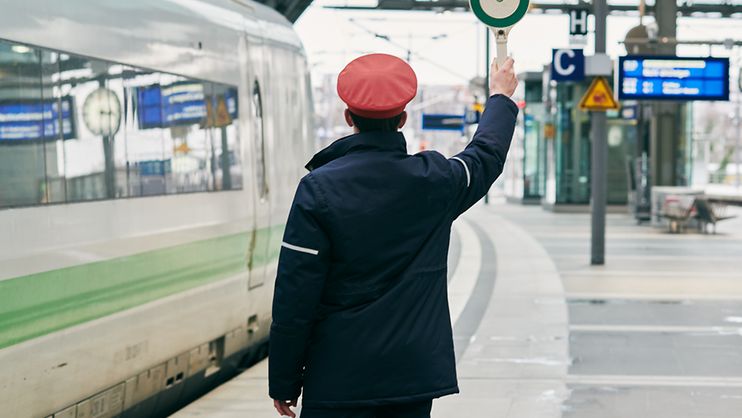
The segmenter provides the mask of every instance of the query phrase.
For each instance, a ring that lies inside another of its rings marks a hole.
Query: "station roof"
[[[361,0],[338,0],[336,5],[324,6],[331,8],[361,10],[397,10],[444,11],[448,10],[465,11],[469,9],[469,0],[379,0],[375,1]],[[697,17],[725,17],[742,18],[742,0],[677,0],[679,14],[684,16]],[[558,13],[573,9],[579,9],[592,10],[592,2],[588,0],[536,0],[531,2],[531,13]],[[311,4],[313,0],[256,0],[284,15],[293,24]],[[638,8],[638,1],[617,0],[608,0],[608,6],[611,13],[627,14],[636,13]],[[647,0],[647,14],[653,14],[654,5],[658,0]]]
[[[286,17],[291,23],[295,23],[300,16],[312,2],[312,0],[256,0],[256,1],[274,9]]]
[[[469,0],[378,0],[376,5],[366,0],[338,0],[338,6],[326,6],[332,8],[362,10],[427,10],[440,12],[449,10],[464,11],[469,10]],[[742,18],[742,0],[677,0],[678,12],[684,16],[697,17],[731,17]],[[573,9],[592,10],[592,1],[586,0],[531,0],[530,13],[558,13]],[[625,0],[608,0],[608,8],[613,13],[624,14],[638,13],[638,0],[629,1]],[[666,0],[646,0],[647,14],[653,14],[655,2]]]

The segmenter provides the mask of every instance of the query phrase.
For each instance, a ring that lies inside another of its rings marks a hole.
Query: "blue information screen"
[[[207,115],[206,96],[203,83],[191,83],[185,82],[165,86],[155,85],[137,88],[137,105],[139,125],[140,129],[159,128],[200,123],[204,121]],[[237,90],[229,88],[223,96],[228,110],[232,118],[237,118]]]
[[[0,101],[0,143],[45,140],[55,140],[61,138],[68,139],[76,137],[74,118],[73,102],[71,97],[67,96],[59,100],[35,101]]]
[[[639,56],[626,56],[619,59],[619,100],[696,100],[725,101],[729,100],[729,58],[691,58],[669,57]]]
[[[422,130],[437,130],[460,131],[464,131],[465,115],[447,114],[422,114]]]

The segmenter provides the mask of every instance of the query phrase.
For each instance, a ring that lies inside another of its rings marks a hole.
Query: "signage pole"
[[[742,68],[740,71],[740,92],[738,93],[736,107],[736,119],[737,135],[735,145],[735,188],[739,189],[742,182],[742,174],[740,165],[742,162],[740,158],[740,142],[742,138]]]
[[[607,170],[607,132],[606,113],[601,111],[591,111],[592,141],[591,187],[591,265],[605,265],[605,247]],[[595,20],[595,55],[602,54],[606,51],[607,0],[593,0]]]
[[[739,66],[738,81],[738,91],[736,103],[736,119],[737,135],[735,143],[735,189],[739,189],[742,184],[742,171],[740,155],[740,143],[742,140],[742,66]],[[742,64],[742,60],[738,60],[738,64]]]
[[[474,0],[469,0],[470,8],[477,18],[488,27],[486,37],[486,56],[485,97],[489,99],[490,57],[490,38],[489,31],[492,30],[497,44],[497,64],[498,68],[504,63],[507,58],[507,40],[509,32],[513,25],[523,18],[528,10],[529,4],[529,0],[502,0],[492,1]],[[488,192],[484,197],[485,203],[489,203]]]
[[[485,90],[484,101],[485,104],[490,96],[490,90],[489,86],[491,73],[490,75],[490,29],[485,26],[485,65],[485,73],[484,88]],[[484,203],[489,205],[489,190],[484,197]]]

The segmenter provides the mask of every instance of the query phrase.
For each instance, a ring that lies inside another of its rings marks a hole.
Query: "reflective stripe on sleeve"
[[[461,158],[457,157],[452,157],[452,159],[458,161],[463,165],[464,169],[465,169],[467,182],[466,183],[467,189],[470,185],[470,173],[467,165]]]
[[[287,242],[282,242],[281,246],[292,250],[309,254],[314,255],[318,255],[320,251],[312,249],[294,245],[286,243]]]

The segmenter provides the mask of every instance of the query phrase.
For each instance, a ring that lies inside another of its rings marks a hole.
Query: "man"
[[[303,390],[302,418],[429,418],[433,399],[458,392],[450,317],[447,299],[447,256],[452,222],[485,195],[496,178],[501,174],[515,126],[517,108],[509,98],[517,85],[511,59],[492,75],[491,94],[474,138],[464,151],[449,160],[434,151],[408,155],[403,135],[398,131],[408,119],[404,107],[416,96],[417,80],[409,64],[391,55],[373,54],[360,57],[348,64],[338,77],[337,92],[346,105],[345,120],[355,133],[337,141],[315,155],[306,167],[311,171],[301,180],[289,215],[280,256],[274,296],[269,359],[269,393],[279,414],[296,417],[292,409]]]

